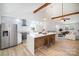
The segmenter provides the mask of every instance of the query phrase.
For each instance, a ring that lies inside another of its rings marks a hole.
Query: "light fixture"
[[[60,18],[61,22],[63,22],[67,20],[70,20],[70,18],[64,17],[63,17]],[[62,4],[62,16],[63,16],[63,2]]]
[[[69,19],[71,18],[63,17],[59,20],[61,20],[61,22],[63,22],[67,20],[71,20]]]
[[[43,18],[44,21],[48,19],[44,18]]]
[[[17,24],[22,22],[21,21],[20,19],[16,19],[16,22]]]
[[[64,20],[61,20],[61,22],[64,22]]]

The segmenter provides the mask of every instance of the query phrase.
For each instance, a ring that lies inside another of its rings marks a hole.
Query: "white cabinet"
[[[66,35],[66,39],[67,38],[75,40],[73,39],[79,39],[79,23],[73,23],[69,24],[65,24],[65,30],[70,32],[70,33]]]
[[[69,32],[71,33],[65,35],[65,39],[76,40],[76,36],[73,32]]]
[[[27,48],[34,56],[34,37],[30,35],[32,34],[30,33],[31,34],[27,34],[27,41],[26,46],[27,44]]]
[[[17,36],[18,40],[17,41],[19,45],[22,41],[22,34],[21,33],[17,33]]]

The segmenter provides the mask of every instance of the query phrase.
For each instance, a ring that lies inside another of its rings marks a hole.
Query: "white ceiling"
[[[30,18],[30,20],[36,19],[37,20],[44,20],[42,19],[46,17],[51,19],[51,17],[58,16],[62,14],[61,10],[62,11],[61,7],[62,8],[60,3],[58,4],[59,3],[54,3],[45,8],[44,8],[35,14],[33,14],[33,11],[39,7],[39,6],[43,4],[44,3],[0,3],[0,12],[1,10],[0,15],[4,15],[5,16],[6,15],[20,18],[26,18],[26,19]],[[67,12],[79,10],[78,8],[79,8],[79,6],[78,6],[79,4],[67,4],[68,3],[64,4],[64,10],[65,12],[63,13]],[[76,21],[74,20],[79,20],[79,16],[78,18],[79,14],[78,16],[71,16],[73,17],[68,16],[72,19],[71,20]],[[77,7],[75,7],[76,5]],[[70,21],[70,22],[71,22],[72,21]]]
[[[0,14],[3,15],[7,15],[14,16],[18,17],[16,16],[20,17],[27,16],[28,13],[28,16],[31,12],[32,14],[34,9],[35,11],[35,7],[36,8],[42,4],[43,3],[0,3],[0,9],[1,13]]]

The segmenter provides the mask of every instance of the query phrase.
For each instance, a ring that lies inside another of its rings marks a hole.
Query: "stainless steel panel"
[[[0,49],[1,47],[1,23],[0,25]]]
[[[11,24],[1,24],[0,29],[1,29],[0,32],[0,49],[8,48],[8,47],[17,45],[17,25],[13,24],[15,25]]]
[[[10,36],[9,31],[9,27],[11,27],[7,24],[2,24],[1,31],[1,46],[2,50],[4,48],[6,48],[10,46],[9,43],[9,34]],[[8,31],[8,36],[5,36],[6,33],[5,33],[3,32]],[[3,34],[4,33],[4,36]]]
[[[9,40],[8,37],[4,37],[1,42],[1,46],[2,50],[4,48],[6,48],[10,46],[9,44]]]
[[[14,25],[10,25],[10,46],[13,46],[17,44],[17,27],[14,23]]]

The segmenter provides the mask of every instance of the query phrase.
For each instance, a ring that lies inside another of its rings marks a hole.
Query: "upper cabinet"
[[[79,11],[79,4],[77,3],[64,3],[63,6],[63,13],[65,14],[75,12]]]

